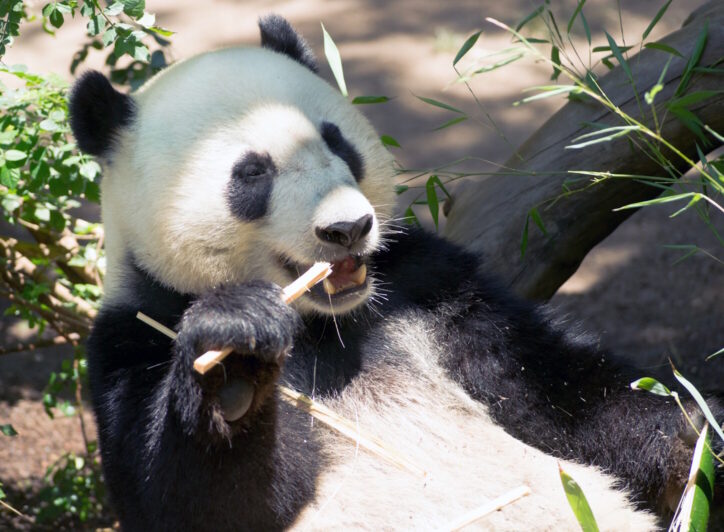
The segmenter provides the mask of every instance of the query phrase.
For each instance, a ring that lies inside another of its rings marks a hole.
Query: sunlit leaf
[[[475,33],[469,37],[462,46],[456,55],[453,62],[453,67],[457,64],[459,60],[463,58],[472,47],[474,46],[482,32],[482,30]]]
[[[323,38],[324,40],[324,49],[325,55],[332,71],[341,93],[347,98],[348,93],[344,77],[343,68],[340,54],[336,45],[324,26],[322,23]]]
[[[583,532],[598,532],[599,529],[591,508],[582,489],[574,479],[563,470],[559,463],[559,472],[564,491],[570,506]]]

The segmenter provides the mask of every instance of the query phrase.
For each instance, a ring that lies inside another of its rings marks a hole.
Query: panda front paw
[[[259,411],[273,392],[285,357],[291,348],[292,342],[299,325],[298,313],[282,301],[281,288],[270,283],[256,281],[243,284],[218,288],[202,296],[191,305],[184,314],[176,341],[175,375],[176,407],[185,426],[200,429],[207,423],[210,431],[229,436],[236,422],[249,420],[255,412]],[[201,375],[193,370],[193,361],[208,350],[218,350],[226,347],[234,349],[220,364]]]

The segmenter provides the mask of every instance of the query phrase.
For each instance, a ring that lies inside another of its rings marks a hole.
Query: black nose
[[[315,231],[316,236],[323,242],[337,244],[349,248],[369,233],[373,224],[373,216],[368,214],[355,221],[349,222],[338,222],[323,228],[317,227]]]

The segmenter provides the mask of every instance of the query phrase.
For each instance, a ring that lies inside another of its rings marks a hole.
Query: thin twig
[[[478,508],[475,509],[465,514],[451,524],[448,528],[449,532],[454,532],[463,528],[486,516],[487,515],[504,507],[531,493],[530,487],[523,485],[502,495]]]

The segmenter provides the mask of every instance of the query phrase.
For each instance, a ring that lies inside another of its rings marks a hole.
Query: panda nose
[[[317,227],[314,232],[321,242],[337,244],[349,248],[360,240],[370,232],[373,224],[373,216],[368,214],[355,221],[338,222],[323,228]]]

